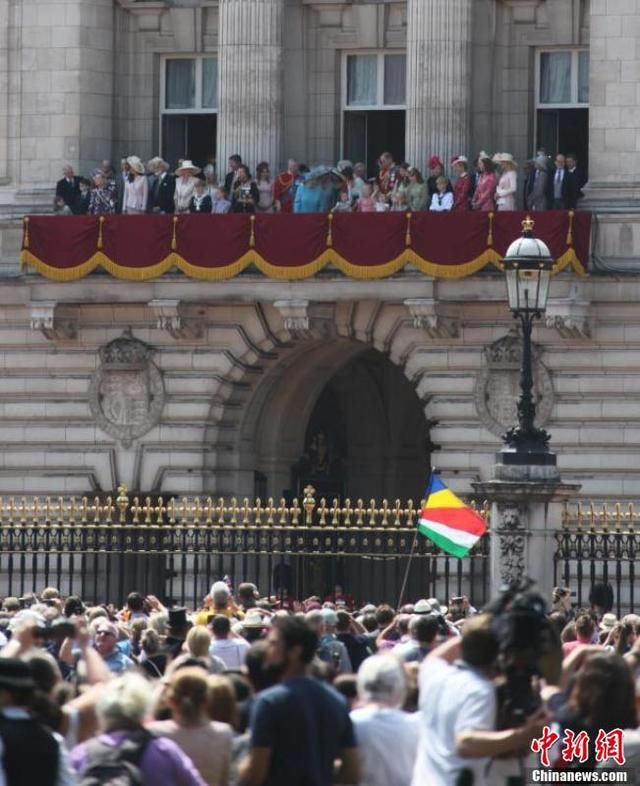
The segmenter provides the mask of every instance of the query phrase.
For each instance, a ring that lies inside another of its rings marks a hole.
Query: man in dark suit
[[[225,195],[229,198],[237,179],[237,173],[242,164],[241,155],[235,154],[229,157],[229,171],[225,177],[224,186]]]
[[[72,167],[68,165],[63,168],[63,178],[58,181],[56,185],[56,197],[61,197],[73,213],[77,213],[78,203],[80,192],[80,184],[81,178],[75,175]]]
[[[168,172],[169,164],[165,161],[161,159],[157,159],[156,164],[156,180],[153,191],[150,196],[151,206],[152,212],[167,214],[172,214],[175,209],[174,195],[175,189],[175,176]]]
[[[566,160],[564,154],[558,153],[555,159],[555,166],[552,172],[551,183],[552,195],[551,208],[557,210],[566,209],[565,201],[567,184],[566,179],[567,170],[566,169]]]
[[[568,209],[576,209],[577,205],[579,199],[583,198],[582,189],[586,182],[586,178],[578,167],[577,156],[573,153],[569,153],[566,158],[566,172],[565,207]]]

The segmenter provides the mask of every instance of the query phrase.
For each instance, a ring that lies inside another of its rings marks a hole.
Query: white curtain
[[[172,59],[166,61],[166,90],[165,109],[187,109],[195,107],[195,61],[191,59]]]
[[[572,52],[542,52],[540,58],[540,104],[567,104],[572,102],[571,89],[571,74]]]
[[[384,55],[384,101],[385,105],[393,105],[400,106],[406,104],[406,55],[402,54]]]
[[[217,75],[218,71],[217,64],[217,59],[213,58],[205,58],[203,61],[202,104],[203,108],[217,108],[218,103],[217,90]]]
[[[377,104],[377,55],[349,55],[347,62],[347,102],[349,106],[371,106]]]

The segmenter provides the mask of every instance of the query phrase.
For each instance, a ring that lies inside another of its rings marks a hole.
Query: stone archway
[[[262,378],[244,403],[241,421],[237,430],[235,449],[237,487],[249,496],[257,493],[274,497],[299,495],[306,482],[311,482],[328,496],[412,498],[420,498],[429,466],[428,443],[428,422],[415,388],[387,356],[362,342],[346,339],[296,343]],[[328,456],[331,467],[327,484],[322,484],[322,476],[313,465],[313,440],[329,441],[325,448],[330,452],[339,449],[340,456]],[[327,406],[337,406],[334,424]],[[343,435],[335,431],[334,426],[345,431]],[[319,433],[312,434],[314,422]]]

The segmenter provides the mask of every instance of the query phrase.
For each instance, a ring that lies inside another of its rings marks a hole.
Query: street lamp
[[[514,317],[521,322],[523,338],[523,347],[520,374],[520,396],[517,407],[518,423],[503,436],[504,446],[500,454],[502,464],[521,465],[556,465],[556,456],[547,449],[550,436],[546,431],[535,426],[535,405],[533,395],[533,381],[531,335],[534,321],[542,316],[546,309],[553,262],[550,252],[546,244],[533,236],[534,221],[528,216],[522,223],[523,235],[511,244],[503,261],[510,309]]]

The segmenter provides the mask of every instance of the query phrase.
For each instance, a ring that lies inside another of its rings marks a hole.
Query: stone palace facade
[[[291,155],[311,165],[346,158],[371,162],[385,148],[423,168],[430,155],[510,150],[521,164],[539,147],[576,153],[589,176],[584,206],[595,212],[590,276],[565,271],[553,280],[547,315],[535,330],[539,418],[550,432],[564,480],[582,485],[581,494],[594,499],[640,498],[640,0],[66,0],[0,0],[0,491],[4,494],[91,494],[112,491],[121,480],[136,493],[291,496],[309,479],[328,495],[420,497],[429,463],[435,464],[458,492],[490,477],[501,434],[515,419],[519,340],[513,335],[503,276],[496,271],[458,280],[430,278],[407,269],[385,280],[353,280],[332,270],[294,283],[248,272],[224,282],[198,282],[172,272],[150,282],[123,282],[99,272],[75,282],[54,283],[19,266],[23,214],[49,211],[55,182],[66,162],[82,173],[123,155],[205,158],[215,154],[222,170],[229,155],[238,152],[252,167],[263,158],[276,170]]]

